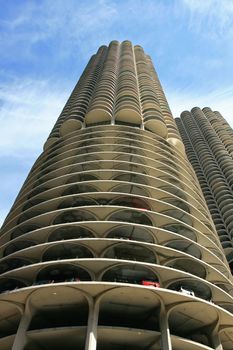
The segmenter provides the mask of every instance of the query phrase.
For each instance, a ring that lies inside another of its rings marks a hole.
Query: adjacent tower
[[[0,241],[0,350],[82,350],[132,349],[169,350],[233,350],[233,288],[231,274],[217,234],[194,171],[186,157],[183,144],[151,60],[140,46],[133,47],[129,40],[121,43],[114,41],[107,47],[101,47],[91,59],[65,106],[45,144],[44,150],[33,166],[1,230]]]
[[[186,148],[187,155],[196,173],[211,214],[226,256],[232,270],[233,268],[233,223],[232,219],[233,209],[233,161],[232,157],[233,151],[233,143],[232,138],[233,132],[229,125],[219,112],[213,112],[209,107],[202,110],[196,107],[190,112],[186,111],[181,114],[181,118],[176,120],[181,135]]]

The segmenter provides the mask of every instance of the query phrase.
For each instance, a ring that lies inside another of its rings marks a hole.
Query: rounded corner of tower
[[[61,136],[65,136],[70,133],[74,131],[78,130],[82,128],[82,122],[76,119],[68,119],[64,121],[60,128],[60,134]]]
[[[51,137],[49,138],[48,138],[44,144],[43,149],[45,151],[49,148],[56,142],[60,139],[57,137]]]

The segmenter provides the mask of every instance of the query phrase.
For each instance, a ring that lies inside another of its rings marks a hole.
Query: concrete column
[[[217,332],[213,332],[212,337],[213,348],[216,350],[223,350],[223,349],[219,336]]]
[[[160,316],[160,322],[161,340],[161,348],[164,350],[172,350],[172,347],[170,333],[168,321],[168,317],[167,312],[164,306],[165,305],[161,305]]]
[[[14,341],[12,348],[12,350],[23,350],[25,345],[27,341],[27,337],[26,332],[28,328],[32,318],[33,314],[33,310],[27,305],[25,308],[24,312],[21,317],[21,318],[16,335]]]
[[[93,301],[90,305],[89,310],[88,323],[86,339],[85,350],[96,350],[97,342],[97,329],[98,325],[99,307],[99,300],[97,299],[98,300],[93,300]]]

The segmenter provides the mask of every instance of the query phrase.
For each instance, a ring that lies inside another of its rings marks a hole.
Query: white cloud
[[[37,156],[42,152],[43,144],[46,140],[50,131],[63,107],[72,87],[66,85],[66,81],[58,82],[50,80],[42,80],[26,78],[22,80],[19,78],[5,78],[3,84],[0,90],[0,122],[1,126],[0,149],[0,160],[1,164],[0,179],[0,226],[9,210],[12,203],[25,179]]]
[[[4,57],[10,57],[12,51],[15,51],[15,46],[20,46],[19,54],[25,57],[31,57],[35,55],[34,47],[39,43],[51,40],[53,45],[57,46],[54,51],[54,54],[59,54],[57,58],[61,58],[65,56],[76,55],[78,49],[78,54],[85,57],[89,56],[94,44],[102,39],[103,43],[109,36],[109,27],[113,26],[113,22],[117,17],[117,9],[113,2],[99,0],[88,2],[84,1],[69,0],[68,4],[63,0],[50,1],[30,2],[18,7],[18,12],[15,16],[1,22],[5,34],[1,36],[0,43]]]
[[[190,23],[189,21],[190,28],[197,31],[201,34],[206,35],[213,38],[225,39],[231,37],[233,34],[233,1],[231,0],[178,0],[177,4],[182,6],[189,11],[190,19]]]
[[[214,111],[219,111],[233,128],[233,86],[229,86],[228,88],[224,89],[215,90],[208,94],[204,94],[200,95],[192,91],[192,93],[187,93],[187,91],[175,90],[177,91],[171,90],[166,92],[167,97],[174,117],[179,117],[181,112],[185,110],[189,110],[190,111],[193,107],[197,106],[201,108],[210,107]]]
[[[229,14],[233,12],[233,4],[232,0],[204,0],[206,1],[200,0],[181,0],[181,2],[188,7],[191,11],[195,11],[199,13],[204,15],[208,12],[210,15],[214,14],[217,16],[222,17],[228,17],[231,15]]]
[[[83,1],[71,0],[67,1],[63,0],[50,1],[44,0],[36,2],[28,2],[18,7],[18,12],[11,17],[1,23],[5,34],[1,36],[0,41],[4,57],[12,58],[12,52],[15,51],[15,45],[19,46],[19,50],[18,54],[25,58],[32,58],[37,59],[37,52],[36,48],[38,44],[50,42],[54,49],[51,55],[56,55],[58,60],[70,56],[74,57],[78,55],[87,60],[94,50],[98,48],[101,44],[106,43],[112,40],[121,40],[138,38],[144,42],[152,43],[155,38],[156,29],[159,25],[168,23],[169,17],[173,15],[173,6],[161,0],[156,1],[152,0],[143,1],[139,0],[114,1],[112,0],[87,0]],[[163,31],[158,35],[163,36]]]
[[[5,82],[0,90],[0,96],[1,112],[0,117],[1,127],[0,150],[1,155],[8,155],[12,154],[20,156],[25,152],[38,152],[39,149],[42,149],[43,143],[46,139],[64,104],[68,94],[65,90],[64,84],[56,84],[48,80],[39,80],[14,78],[9,81]]]

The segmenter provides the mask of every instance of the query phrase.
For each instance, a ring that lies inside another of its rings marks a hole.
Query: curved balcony
[[[21,226],[13,230],[11,234],[11,239],[17,238],[18,237],[26,233],[39,229],[41,226],[37,224],[24,224],[26,225]]]
[[[93,258],[93,254],[89,249],[84,246],[80,245],[74,245],[62,243],[59,245],[51,246],[44,252],[42,257],[42,261],[60,260],[67,259],[88,258]]]
[[[26,287],[27,285],[26,283],[17,279],[9,278],[2,278],[0,282],[0,293],[4,293],[16,290],[22,288]]]
[[[125,209],[112,214],[108,219],[108,220],[113,221],[127,222],[139,224],[144,225],[153,226],[153,224],[150,218],[144,212],[127,210]]]
[[[184,279],[182,282],[182,280],[175,282],[171,283],[168,287],[168,289],[174,290],[179,292],[185,295],[192,296],[196,296],[202,299],[209,301],[212,299],[212,295],[210,287],[203,282],[199,282],[198,285],[195,280],[189,279]]]
[[[4,250],[3,256],[7,256],[13,253],[26,248],[36,245],[36,242],[27,240],[19,240],[17,241],[13,243],[13,242],[8,245],[7,246]]]
[[[181,235],[194,241],[197,241],[197,239],[196,235],[192,230],[188,228],[183,225],[173,223],[175,224],[168,224],[163,226],[162,228]]]
[[[156,263],[157,261],[156,257],[154,253],[154,252],[147,248],[146,247],[133,244],[125,243],[120,243],[118,244],[113,245],[115,246],[109,248],[105,253],[103,257],[105,258],[112,259],[121,259],[126,260],[141,261],[147,263]]]
[[[77,211],[68,211],[64,212],[56,217],[53,222],[54,225],[65,223],[79,222],[82,221],[91,221],[96,220],[96,217],[93,215],[85,211],[79,211],[75,210]]]
[[[10,259],[6,259],[0,263],[0,274],[1,274],[8,271],[19,268],[25,266],[26,266],[32,263],[33,262],[29,260],[24,258],[8,258]]]
[[[166,246],[173,249],[186,253],[196,258],[201,259],[201,254],[202,256],[200,249],[194,244],[188,241],[184,240],[175,240],[177,241],[168,242]]]
[[[93,238],[94,236],[90,229],[89,231],[87,228],[78,226],[79,227],[69,226],[67,227],[61,227],[51,232],[48,238],[48,242],[58,241],[63,240],[77,239],[84,238]]]
[[[144,242],[149,243],[154,243],[154,239],[152,235],[149,231],[144,228],[140,228],[136,226],[130,226],[120,226],[110,231],[107,235],[108,238],[112,238],[128,240],[132,240]]]
[[[34,284],[36,285],[53,283],[72,282],[78,282],[83,280],[86,281],[90,281],[91,277],[88,272],[81,268],[80,267],[68,264],[61,264],[57,265],[50,265],[46,267],[41,269],[41,270],[36,277],[35,283]]]
[[[157,277],[153,271],[152,271],[148,268],[140,266],[134,265],[136,266],[128,265],[121,265],[119,266],[113,267],[108,269],[104,274],[102,278],[103,281],[126,283],[143,285],[147,282],[150,283],[151,281],[151,285],[156,287],[159,286],[159,282]]]

